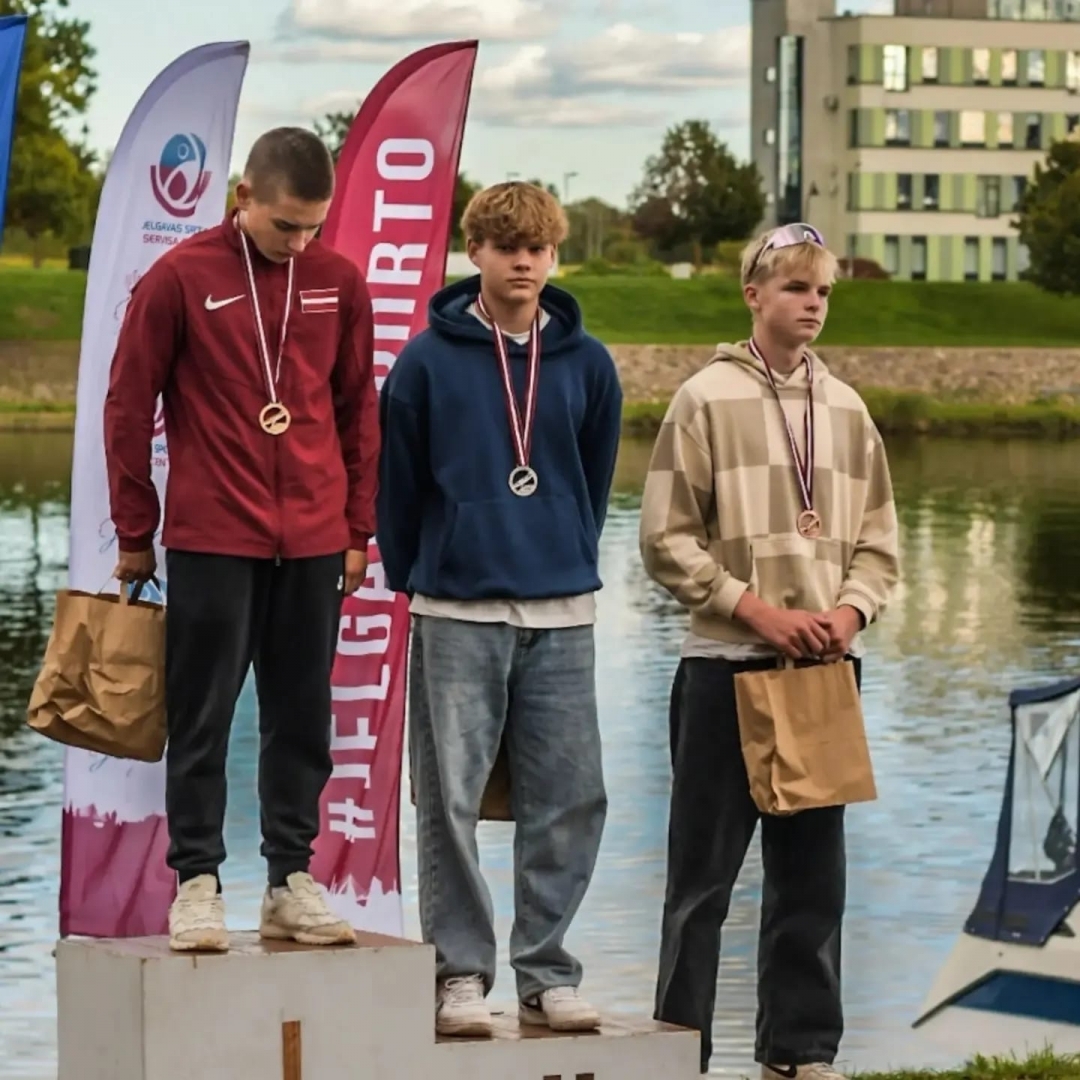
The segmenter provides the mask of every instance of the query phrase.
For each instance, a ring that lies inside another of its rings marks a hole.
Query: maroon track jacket
[[[169,460],[162,542],[169,549],[260,558],[302,558],[365,548],[373,533],[379,446],[377,396],[373,375],[373,323],[370,295],[359,269],[315,239],[295,261],[292,306],[276,394],[292,413],[292,425],[280,436],[265,433],[257,417],[269,400],[238,231],[230,219],[180,243],[158,259],[133,289],[114,356],[104,411],[104,437],[112,517],[121,551],[149,549],[159,522],[159,500],[150,475],[155,401],[162,394]],[[289,268],[266,260],[249,241],[272,371],[276,365]]]

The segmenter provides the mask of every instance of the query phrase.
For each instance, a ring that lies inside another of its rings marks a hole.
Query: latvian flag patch
[[[339,304],[339,288],[333,288],[300,290],[299,294],[302,314],[337,313]]]

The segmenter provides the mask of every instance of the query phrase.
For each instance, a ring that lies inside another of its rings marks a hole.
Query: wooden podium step
[[[568,1035],[518,1024],[514,1006],[496,1012],[496,1036],[489,1040],[434,1037],[434,949],[413,941],[362,933],[357,947],[317,948],[261,941],[255,933],[233,933],[229,954],[173,954],[163,937],[110,940],[64,939],[56,948],[59,1080],[340,1080],[654,1080],[687,1080],[698,1075],[698,1035],[657,1023],[607,1018],[598,1033]]]

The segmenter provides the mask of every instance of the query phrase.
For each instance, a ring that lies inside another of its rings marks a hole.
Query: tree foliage
[[[764,212],[764,198],[759,175],[753,163],[740,164],[727,147],[714,133],[706,120],[690,120],[668,129],[660,151],[645,162],[643,181],[630,198],[638,234],[655,242],[661,249],[670,249],[690,242],[699,254],[701,246],[711,246],[720,241],[747,238],[760,221]]]
[[[85,145],[85,127],[76,139],[67,132],[73,121],[84,114],[96,88],[96,73],[91,65],[96,52],[89,40],[89,22],[68,16],[70,0],[0,0],[0,15],[24,14],[29,16],[17,102],[5,224],[23,229],[34,242],[49,233],[69,240],[85,239],[90,233],[102,179],[95,169],[95,156]]]
[[[1045,291],[1058,294],[1080,294],[1080,140],[1068,140],[1055,143],[1049,150],[1045,164],[1036,164],[1034,175],[1019,203],[1016,223],[1021,243],[1027,246],[1030,256],[1030,267],[1026,276]]]

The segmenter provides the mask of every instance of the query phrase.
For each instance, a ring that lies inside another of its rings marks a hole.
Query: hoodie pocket
[[[509,502],[504,498],[457,503],[440,552],[439,576],[468,595],[550,595],[568,588],[589,589],[595,573],[597,543],[591,539],[575,500],[569,496],[533,496]]]
[[[826,538],[808,539],[795,534],[776,536],[756,537],[751,542],[752,575],[751,586],[760,599],[779,607],[814,611],[828,610],[835,606],[843,579],[842,546],[839,541]]]

